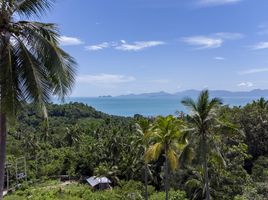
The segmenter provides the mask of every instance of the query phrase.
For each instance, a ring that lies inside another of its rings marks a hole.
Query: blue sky
[[[263,0],[58,0],[52,11],[42,18],[43,21],[58,23],[61,31],[61,46],[75,58],[78,63],[77,80],[72,96],[87,96],[112,95],[161,91],[174,92],[190,89],[222,89],[236,91],[257,89],[268,89],[268,0]]]

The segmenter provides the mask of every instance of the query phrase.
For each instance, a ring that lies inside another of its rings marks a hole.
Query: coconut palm
[[[169,166],[172,171],[176,169],[178,165],[178,159],[180,154],[187,143],[182,130],[184,126],[182,120],[178,119],[173,116],[162,117],[162,116],[156,119],[151,130],[147,136],[149,137],[152,144],[148,149],[145,154],[145,158],[146,162],[152,161],[153,160],[157,160],[164,152],[165,160],[164,168],[165,184],[166,200],[168,200],[168,170]]]
[[[136,122],[136,127],[138,134],[138,140],[140,140],[136,142],[143,144],[143,152],[145,153],[148,147],[148,140],[146,140],[146,139],[151,127],[151,124],[149,120],[147,119],[141,118],[143,119],[138,120],[137,124]],[[148,200],[148,187],[147,189],[148,183],[148,171],[149,171],[148,167],[148,163],[145,162],[144,170],[145,180],[145,199]]]
[[[218,107],[222,104],[222,101],[218,98],[209,99],[209,93],[206,89],[200,93],[197,102],[190,98],[186,98],[182,100],[182,104],[183,104],[190,109],[189,121],[190,121],[194,139],[196,139],[196,144],[199,149],[199,153],[202,160],[203,170],[204,168],[204,173],[206,200],[210,199],[209,183],[208,168],[208,155],[209,151],[208,147],[214,146],[212,139],[213,135],[212,132],[212,128],[215,128],[220,123],[217,119],[217,111]],[[213,155],[218,157],[218,161],[221,157],[217,148]]]
[[[6,145],[7,120],[14,121],[17,111],[21,106],[23,101],[32,102],[40,106],[46,119],[47,118],[46,109],[46,105],[49,101],[51,95],[56,95],[63,99],[69,92],[74,82],[75,68],[75,61],[65,52],[59,46],[59,34],[55,24],[21,20],[20,22],[15,20],[19,18],[21,19],[39,16],[50,8],[55,0],[0,0],[0,148],[0,200],[2,199],[2,195],[4,180],[4,169]]]

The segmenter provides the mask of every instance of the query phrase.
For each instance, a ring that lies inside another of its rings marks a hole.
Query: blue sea
[[[146,98],[122,98],[118,97],[118,98],[114,97],[110,98],[101,98],[95,97],[97,98],[81,97],[71,97],[67,99],[66,98],[66,102],[81,102],[93,107],[97,110],[101,111],[108,114],[122,116],[133,116],[136,114],[140,114],[146,116],[151,116],[175,114],[177,110],[178,111],[182,111],[187,112],[187,109],[180,103],[181,99],[172,97]],[[221,98],[225,104],[232,106],[243,106],[253,101],[254,98],[236,97],[237,98],[231,97],[233,98],[224,97],[226,98]]]

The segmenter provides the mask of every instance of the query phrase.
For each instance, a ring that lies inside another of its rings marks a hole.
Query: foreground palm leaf
[[[29,17],[41,15],[42,13],[50,8],[54,1],[52,0],[0,0],[0,99],[0,120],[1,124],[0,129],[0,143],[1,147],[0,156],[0,200],[2,199],[3,184],[4,172],[6,136],[6,119],[15,119],[16,114],[23,101],[30,102],[39,105],[46,118],[46,105],[49,101],[51,95],[55,95],[63,99],[70,91],[74,82],[75,70],[75,61],[65,52],[59,46],[59,34],[56,25],[37,22],[25,21],[15,21],[13,16]]]

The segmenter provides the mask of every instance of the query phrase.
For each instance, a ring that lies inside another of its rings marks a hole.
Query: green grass
[[[120,187],[116,187],[112,190],[100,191],[93,192],[88,185],[78,184],[76,183],[65,186],[61,186],[58,182],[52,181],[48,181],[50,182],[43,183],[34,187],[25,187],[5,197],[4,200],[126,200],[124,199],[133,200],[144,200],[143,193],[142,184],[138,182],[130,181],[132,182],[126,182],[124,186]],[[171,200],[187,200],[185,197],[185,193],[180,191],[171,191],[170,194]],[[150,200],[159,200],[164,199],[165,195],[164,192],[157,193],[151,188],[150,196]]]

